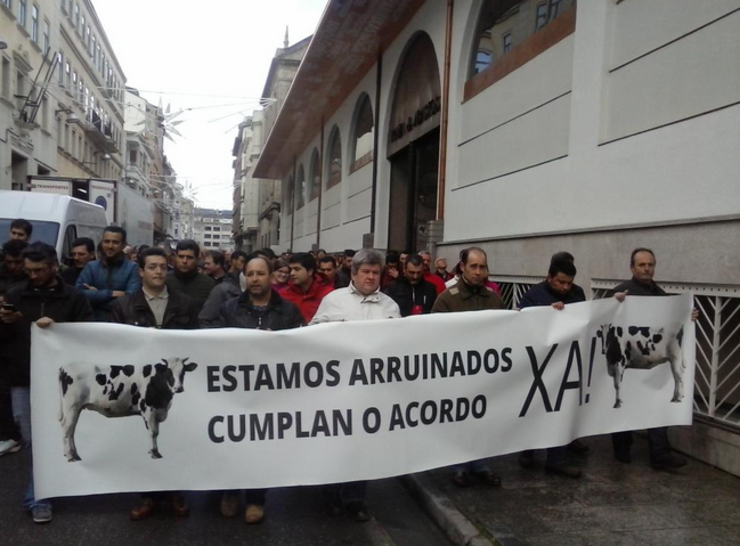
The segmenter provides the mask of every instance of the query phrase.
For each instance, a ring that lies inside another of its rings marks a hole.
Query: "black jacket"
[[[640,282],[633,278],[629,281],[627,281],[615,287],[612,291],[612,293],[628,291],[628,296],[667,296],[666,292],[654,282],[647,285]]]
[[[57,277],[57,285],[49,289],[35,289],[28,283],[24,286],[15,287],[6,294],[6,302],[11,303],[24,315],[21,320],[12,324],[0,323],[0,352],[2,356],[3,377],[13,386],[25,387],[30,385],[30,362],[31,324],[42,317],[48,317],[59,323],[72,322],[94,322],[94,317],[92,308],[83,293],[72,287],[64,284],[61,277]]]
[[[227,275],[222,283],[215,287],[211,292],[201,310],[198,316],[199,322],[201,328],[211,328],[217,326],[219,318],[219,311],[222,304],[231,299],[238,297],[242,292],[238,276],[236,278],[232,275]]]
[[[266,307],[261,310],[252,306],[248,292],[244,292],[239,296],[224,303],[220,306],[218,319],[213,327],[229,327],[270,330],[281,330],[299,327],[305,324],[303,317],[298,308],[293,303],[283,300],[278,293],[273,290],[270,301]]]
[[[564,295],[559,294],[551,290],[547,282],[543,282],[536,285],[523,295],[518,305],[519,309],[536,306],[548,306],[558,302],[566,304],[581,302],[586,301],[585,293],[582,288],[574,284],[569,292]]]
[[[141,288],[133,294],[117,299],[112,306],[110,321],[116,323],[145,327],[156,327],[156,320]],[[168,290],[168,300],[161,329],[198,329],[197,311],[191,298],[173,290]]]
[[[172,271],[167,274],[166,281],[167,286],[170,293],[177,291],[186,295],[193,299],[197,312],[200,312],[215,284],[213,280],[206,275],[200,274],[195,271],[189,274],[184,275],[176,271]]]
[[[432,308],[437,297],[437,292],[434,285],[420,278],[418,285],[412,285],[406,277],[402,276],[389,284],[383,291],[397,303],[400,309],[401,316],[404,317],[411,315],[413,305],[422,305],[424,314],[431,313]]]
[[[18,276],[12,276],[8,271],[5,263],[0,263],[0,297],[5,294],[11,289],[17,286],[24,286],[27,282],[28,278],[22,273]]]

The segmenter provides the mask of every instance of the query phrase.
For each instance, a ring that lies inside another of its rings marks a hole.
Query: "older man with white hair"
[[[401,318],[400,309],[393,299],[380,291],[380,285],[384,263],[383,254],[373,250],[359,250],[352,259],[351,270],[351,281],[347,287],[334,290],[324,297],[313,319],[310,324],[345,321]],[[329,485],[325,491],[328,512],[332,515],[340,515],[344,508],[357,521],[366,521],[370,518],[365,500],[367,488],[367,481],[358,481],[349,483]]]

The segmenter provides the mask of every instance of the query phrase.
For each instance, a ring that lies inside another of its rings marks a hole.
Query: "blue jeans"
[[[22,442],[27,453],[31,456],[31,420],[30,391],[30,387],[11,387],[11,391],[12,405],[14,418],[20,430]],[[33,475],[31,475],[23,503],[24,508],[30,510],[37,506],[47,506],[51,509],[51,501],[44,499],[36,500],[34,490]]]

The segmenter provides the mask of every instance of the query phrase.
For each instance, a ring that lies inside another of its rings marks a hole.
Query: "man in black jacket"
[[[3,347],[0,345],[0,456],[10,453],[15,453],[21,449],[21,435],[13,417],[10,386],[4,373],[4,367]],[[1,304],[6,293],[15,286],[26,285],[27,279],[23,271],[24,261],[21,253],[29,245],[23,240],[10,240],[3,245],[2,254],[2,263],[0,263],[0,302]]]
[[[85,296],[79,291],[65,284],[58,274],[58,261],[55,248],[43,243],[35,243],[28,246],[23,252],[25,274],[29,277],[27,285],[11,289],[6,295],[3,307],[0,311],[0,344],[4,347],[5,355],[4,362],[11,388],[14,416],[20,427],[24,444],[30,447],[31,439],[30,392],[30,352],[32,323],[44,329],[56,322],[92,322],[94,318],[92,309]],[[36,523],[46,523],[52,520],[52,510],[50,501],[35,498],[32,479],[24,503]]]
[[[214,326],[269,330],[281,330],[299,327],[304,325],[303,315],[295,305],[282,299],[278,293],[272,290],[271,285],[272,264],[264,255],[251,258],[247,263],[245,272],[246,278],[246,289],[241,295],[222,304],[219,311],[219,316]],[[250,524],[260,523],[264,518],[265,489],[245,490],[246,504],[245,521]],[[221,512],[223,516],[231,518],[237,515],[239,507],[239,491],[225,491],[221,501]]]
[[[197,316],[192,300],[187,296],[175,291],[169,292],[165,282],[167,271],[167,256],[163,248],[149,247],[137,256],[142,285],[138,291],[115,301],[111,311],[111,322],[136,326],[169,329],[194,329],[198,327]],[[143,493],[141,503],[131,510],[129,519],[136,521],[147,519],[153,514],[158,503],[168,501],[174,514],[180,516],[188,516],[189,509],[182,495],[176,492],[160,493]]]
[[[613,288],[613,292],[618,301],[624,301],[625,295],[636,296],[667,296],[666,292],[653,281],[656,259],[653,251],[647,248],[637,248],[631,253],[630,266],[632,279]],[[647,429],[650,460],[652,467],[657,470],[668,468],[675,469],[687,465],[687,460],[673,453],[669,440],[667,426]],[[631,461],[631,447],[633,440],[631,431],[612,433],[612,437],[615,459],[628,465]],[[699,311],[695,310],[692,314],[692,320],[697,320]]]
[[[184,294],[193,299],[197,312],[201,310],[216,283],[211,278],[198,272],[197,266],[200,253],[200,248],[194,240],[184,240],[177,243],[175,258],[175,269],[167,275],[166,282],[168,289],[172,292],[176,291]]]
[[[430,313],[437,297],[436,287],[423,279],[424,271],[422,258],[418,255],[413,255],[408,258],[404,266],[403,275],[388,285],[384,291],[388,295],[398,304],[402,317]]]
[[[169,291],[166,284],[167,264],[167,255],[163,249],[151,246],[139,254],[137,259],[143,286],[136,292],[116,300],[112,309],[111,322],[138,326],[168,329],[198,329],[197,313],[192,299],[186,295],[175,291]]]

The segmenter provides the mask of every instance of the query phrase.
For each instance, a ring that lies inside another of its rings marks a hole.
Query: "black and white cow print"
[[[120,417],[141,415],[152,440],[152,448],[149,452],[152,458],[161,458],[157,444],[160,423],[167,418],[174,394],[182,392],[185,373],[197,369],[197,363],[187,363],[188,358],[176,358],[162,359],[161,363],[140,366],[128,365],[114,365],[104,368],[73,364],[59,368],[60,405],[58,417],[63,431],[64,455],[71,462],[80,460],[75,443],[74,434],[82,409],[93,410],[107,417]]]
[[[631,326],[625,327],[605,324],[596,332],[602,343],[602,352],[606,357],[608,374],[613,377],[616,394],[615,408],[621,408],[620,387],[626,368],[649,369],[666,362],[670,363],[675,385],[672,402],[679,402],[684,398],[683,379],[685,368],[682,351],[683,328],[679,323],[668,328],[659,328]]]

